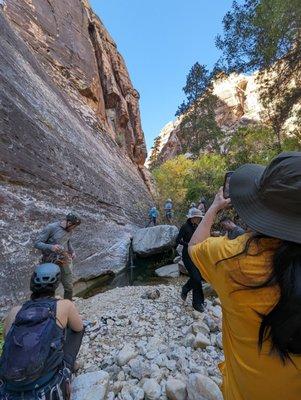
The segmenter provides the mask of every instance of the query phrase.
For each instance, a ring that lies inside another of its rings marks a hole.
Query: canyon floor
[[[190,295],[184,304],[180,297],[181,281],[171,285],[121,287],[99,294],[87,300],[77,299],[76,303],[80,310],[87,326],[79,356],[77,376],[74,381],[73,398],[94,400],[107,399],[133,400],[144,399],[154,400],[158,399],[193,400],[205,399],[216,400],[223,399],[220,390],[221,376],[217,365],[223,360],[221,325],[221,310],[219,299],[211,296],[206,299],[206,308],[204,313],[195,312],[192,308]]]

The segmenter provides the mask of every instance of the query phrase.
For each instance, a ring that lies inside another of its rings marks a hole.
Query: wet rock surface
[[[78,375],[100,370],[109,373],[108,399],[133,400],[137,399],[220,400],[221,393],[219,387],[222,379],[217,365],[224,359],[220,346],[221,334],[221,319],[217,312],[218,305],[214,297],[206,298],[206,308],[203,314],[192,310],[190,294],[185,304],[180,299],[180,285],[161,285],[156,288],[160,292],[160,296],[154,299],[146,298],[145,293],[152,289],[143,286],[117,288],[87,300],[78,299],[77,303],[86,321],[87,330],[78,359],[79,367]],[[196,337],[201,334],[203,341],[202,347],[195,347]]]
[[[61,219],[71,209],[81,215],[83,223],[74,233],[74,245],[77,255],[74,265],[74,278],[86,281],[112,271],[118,271],[126,266],[131,235],[139,226],[143,226],[151,200],[148,188],[148,179],[142,167],[145,159],[145,146],[143,133],[141,129],[138,103],[139,95],[132,86],[125,64],[114,42],[99,19],[94,15],[86,1],[70,0],[63,1],[45,0],[6,0],[0,7],[0,136],[0,203],[1,207],[0,240],[0,306],[18,302],[27,294],[30,273],[39,260],[40,254],[33,250],[33,242],[38,232],[45,224]]]

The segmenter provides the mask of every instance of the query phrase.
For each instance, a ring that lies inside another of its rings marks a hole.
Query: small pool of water
[[[162,258],[162,254],[160,257],[156,256],[144,259],[142,258],[132,260],[131,265],[118,274],[112,277],[105,277],[98,282],[97,281],[79,295],[84,298],[88,298],[95,295],[117,287],[149,285],[170,284],[179,281],[184,281],[188,279],[184,276],[179,278],[159,277],[155,275],[155,270],[165,265],[171,264],[174,256],[174,253],[167,253]]]

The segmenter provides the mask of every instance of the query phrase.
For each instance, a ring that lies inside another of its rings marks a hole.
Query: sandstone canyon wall
[[[217,107],[215,111],[217,123],[226,135],[233,133],[238,126],[261,121],[262,117],[262,107],[260,103],[257,84],[256,83],[256,74],[249,76],[235,74],[225,77],[222,76],[214,82],[214,88],[213,93],[217,96],[218,100]],[[152,150],[149,155],[146,165],[151,168],[162,163],[167,160],[172,158],[179,154],[183,153],[183,149],[184,139],[181,134],[181,119],[177,118],[176,120],[167,124],[161,131],[159,135],[156,139]]]
[[[132,86],[125,64],[114,42],[97,16],[93,13],[86,0],[1,0],[0,5],[0,200],[1,209],[0,228],[0,306],[20,300],[27,292],[29,275],[40,255],[31,247],[36,234],[43,225],[62,217],[70,209],[77,211],[83,217],[83,223],[74,234],[74,245],[78,256],[74,268],[75,280],[86,280],[100,275],[109,270],[116,271],[125,266],[131,232],[136,226],[144,224],[144,216],[151,200],[148,184],[148,178],[143,166],[146,155],[146,150],[139,112],[139,94]]]

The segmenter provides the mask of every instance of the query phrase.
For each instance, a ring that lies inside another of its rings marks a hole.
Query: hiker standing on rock
[[[196,203],[192,202],[190,205],[188,213],[189,215],[189,213],[192,209],[196,208]]]
[[[165,218],[170,225],[172,223],[173,213],[173,203],[171,199],[167,199],[164,205]]]
[[[200,312],[204,312],[204,296],[202,286],[202,279],[201,275],[199,271],[193,263],[190,258],[188,252],[188,244],[192,236],[201,220],[203,216],[201,211],[196,208],[190,209],[188,214],[186,223],[181,227],[177,238],[176,243],[183,246],[182,257],[183,262],[186,269],[190,277],[186,284],[182,287],[181,298],[185,301],[189,292],[192,290],[192,304],[194,309]]]
[[[225,360],[220,366],[223,378],[222,392],[225,400],[267,400],[300,399],[301,387],[301,215],[301,152],[286,152],[279,155],[266,168],[262,165],[250,164],[243,165],[232,174],[229,183],[229,198],[224,198],[222,187],[189,243],[189,254],[207,282],[211,283],[220,298],[223,315],[223,345]],[[215,238],[210,237],[210,230],[219,211],[228,207],[230,203],[251,231],[231,241],[227,236]]]
[[[156,207],[154,206],[150,209],[149,214],[149,222],[146,227],[149,227],[152,223],[154,227],[155,226],[157,225],[157,219],[159,215],[159,213]]]
[[[4,322],[4,333],[5,341],[0,362],[0,399],[5,400],[70,400],[70,381],[74,368],[75,360],[81,345],[84,330],[82,320],[73,302],[66,300],[59,300],[55,298],[55,291],[59,285],[61,273],[59,266],[50,262],[36,267],[30,281],[31,299],[20,306],[14,307],[10,312]]]
[[[43,229],[35,243],[35,248],[42,251],[42,263],[56,263],[61,269],[61,279],[64,289],[64,298],[67,299],[72,300],[73,292],[72,269],[72,261],[75,257],[75,253],[70,240],[72,235],[73,230],[81,224],[81,219],[74,213],[72,212],[67,214],[65,220],[49,224]]]

